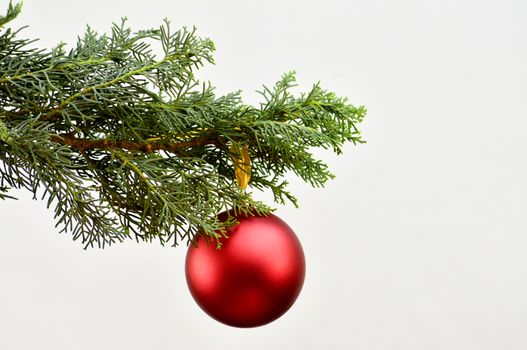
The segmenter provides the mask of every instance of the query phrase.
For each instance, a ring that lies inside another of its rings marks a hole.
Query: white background
[[[527,349],[527,168],[526,164],[527,136],[527,3],[522,0],[462,0],[260,1],[197,1],[25,0],[23,13],[13,25],[30,25],[23,35],[41,38],[39,46],[50,47],[62,40],[71,45],[88,23],[102,33],[125,14],[136,29],[158,26],[166,16],[175,26],[196,25],[200,35],[210,37],[217,44],[216,65],[205,68],[201,76],[216,85],[220,94],[243,88],[246,102],[258,103],[256,88],[275,81],[286,71],[297,69],[301,91],[320,79],[322,86],[368,108],[368,116],[362,128],[367,144],[348,148],[342,157],[321,153],[338,177],[323,190],[314,190],[292,177],[292,189],[300,198],[301,208],[281,207],[277,213],[295,229],[304,246],[308,267],[304,290],[288,314],[268,326],[252,329],[229,328],[209,318],[194,303],[186,287],[183,266],[186,247],[170,248],[152,244],[127,243],[102,250],[83,250],[81,244],[55,232],[51,211],[21,192],[21,200],[0,203],[0,349],[74,350],[79,349],[362,349],[449,349]]]

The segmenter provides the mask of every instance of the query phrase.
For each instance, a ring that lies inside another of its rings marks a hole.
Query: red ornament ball
[[[305,259],[302,247],[296,235],[284,221],[272,214],[265,216],[246,216],[241,214],[236,217],[240,223],[228,229],[228,238],[221,238],[222,247],[218,250],[215,242],[207,242],[203,237],[199,237],[194,245],[190,245],[187,252],[185,268],[188,287],[197,304],[210,316],[220,322],[235,327],[257,327],[272,322],[284,314],[294,303],[302,288],[305,275]],[[219,220],[225,221],[228,217],[228,212],[219,214]]]

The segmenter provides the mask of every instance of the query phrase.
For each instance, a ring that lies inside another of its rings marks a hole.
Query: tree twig
[[[199,138],[189,141],[184,141],[171,143],[149,142],[138,142],[125,140],[87,139],[76,138],[70,134],[56,134],[50,136],[50,140],[55,143],[66,145],[81,151],[89,149],[104,149],[108,150],[113,149],[122,149],[132,151],[136,151],[149,153],[155,151],[163,150],[171,153],[178,154],[182,149],[207,145],[222,145],[226,142],[220,138],[215,139],[207,138]]]

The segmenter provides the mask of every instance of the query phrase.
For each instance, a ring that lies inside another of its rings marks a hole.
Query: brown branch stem
[[[206,138],[199,138],[189,141],[184,141],[172,143],[148,142],[140,142],[124,140],[90,139],[85,139],[77,138],[69,134],[57,134],[50,136],[50,140],[55,143],[66,145],[81,151],[89,149],[100,149],[104,150],[119,149],[142,152],[150,152],[162,150],[175,154],[180,153],[181,149],[199,146],[210,145],[221,145],[225,143],[220,138],[216,139]]]

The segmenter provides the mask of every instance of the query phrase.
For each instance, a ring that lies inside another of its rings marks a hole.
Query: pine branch
[[[238,186],[236,178],[249,180],[243,173],[249,166],[239,162],[251,160],[249,188],[272,192],[277,203],[291,202],[297,206],[297,199],[287,189],[286,178],[290,172],[318,188],[333,177],[326,164],[312,155],[313,148],[325,148],[341,154],[344,143],[364,143],[357,127],[366,115],[365,107],[356,107],[316,84],[306,93],[294,96],[295,72],[287,73],[272,87],[262,87],[263,102],[257,107],[243,104],[240,92],[217,97],[211,84],[199,83],[194,72],[206,63],[213,63],[214,44],[210,40],[197,37],[195,28],[172,31],[167,19],[159,28],[133,32],[123,20],[112,26],[110,34],[98,34],[89,27],[68,52],[62,43],[50,50],[32,48],[33,40],[19,38],[22,30],[0,29],[0,199],[9,199],[9,188],[24,188],[47,202],[54,210],[57,226],[88,246],[103,246],[130,238],[176,245],[198,234],[219,238],[231,222],[218,222],[215,214],[230,208],[244,212],[267,212],[271,210],[266,204],[256,201]],[[6,15],[0,19],[0,26],[9,23],[20,11],[20,5],[10,5]],[[235,151],[244,149],[243,158]]]
[[[6,14],[6,15],[2,17],[0,17],[0,27],[4,26],[6,24],[17,17],[17,15],[21,12],[22,4],[23,3],[19,3],[13,6],[12,2],[11,0]]]

